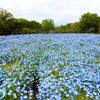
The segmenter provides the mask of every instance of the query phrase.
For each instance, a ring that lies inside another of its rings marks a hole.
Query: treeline
[[[3,9],[0,9],[0,35],[18,34],[36,33],[100,33],[100,18],[97,14],[93,13],[86,13],[81,16],[79,22],[70,23],[65,25],[55,26],[54,21],[51,19],[45,19],[40,23],[34,20],[29,21],[29,20],[22,18],[14,18],[14,16],[9,12]]]
[[[71,33],[100,33],[100,16],[98,16],[98,15],[94,13],[88,13],[90,12],[83,14],[80,18],[79,22],[70,23],[66,25],[63,25],[56,27],[56,32],[57,32],[60,33],[58,32]]]

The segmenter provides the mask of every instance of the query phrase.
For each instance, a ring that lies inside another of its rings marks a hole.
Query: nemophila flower
[[[27,99],[27,96],[24,96],[24,99]]]
[[[3,90],[2,93],[2,97],[5,97],[7,93],[6,94],[6,90]]]
[[[70,36],[64,35],[65,36],[61,35],[60,36],[56,35],[42,36],[42,37],[38,35],[32,36],[34,35],[26,35],[22,36],[17,36],[13,37],[11,36],[7,38],[8,37],[3,37],[3,42],[0,36],[0,40],[1,45],[0,50],[0,61],[4,66],[8,63],[16,63],[16,65],[14,64],[11,72],[4,70],[3,69],[4,73],[0,72],[0,83],[1,81],[0,87],[4,88],[5,90],[13,87],[17,89],[10,89],[14,92],[15,90],[21,95],[19,99],[24,100],[24,97],[27,92],[29,92],[30,97],[33,95],[34,89],[30,92],[28,91],[31,90],[34,83],[36,82],[38,89],[38,94],[37,99],[42,100],[44,97],[48,100],[54,100],[52,99],[62,100],[61,95],[59,91],[62,91],[68,98],[71,94],[75,95],[79,95],[77,90],[80,89],[84,89],[87,95],[92,98],[93,97],[99,98],[100,90],[100,84],[99,86],[100,78],[99,65],[97,59],[99,56],[98,51],[99,53],[99,47],[95,45],[100,43],[98,36],[93,35],[95,36],[85,35],[86,36],[80,35],[75,35],[77,36],[69,35]],[[51,39],[53,41],[48,41]],[[83,44],[84,44],[84,46],[80,46]],[[64,52],[69,52],[65,54]],[[53,68],[54,72],[52,73]],[[3,91],[1,90],[0,94]],[[61,66],[58,65],[61,64]],[[16,61],[17,58],[17,63]],[[4,97],[6,96],[5,94]]]
[[[16,93],[13,93],[14,98],[18,98],[17,97]]]
[[[8,95],[11,95],[13,91],[11,89],[8,93]]]

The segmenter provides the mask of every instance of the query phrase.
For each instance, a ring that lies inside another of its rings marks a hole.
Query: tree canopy
[[[82,33],[83,32],[87,32],[88,34],[89,30],[91,30],[92,27],[93,32],[97,32],[98,30],[98,18],[97,14],[93,13],[86,13],[82,15],[80,19],[80,24]]]
[[[81,22],[74,22],[76,23],[72,23],[71,26],[71,32],[80,33],[81,32],[80,23]]]
[[[44,19],[42,22],[42,26],[43,32],[44,30],[47,34],[48,33],[51,31],[49,30],[53,30],[55,26],[54,23],[55,22],[51,19]]]
[[[14,19],[13,15],[9,12],[3,9],[0,9],[0,34],[10,34],[12,30],[13,19]]]

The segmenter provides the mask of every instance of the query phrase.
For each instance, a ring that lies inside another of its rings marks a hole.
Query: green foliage
[[[21,18],[17,19],[14,19],[13,22],[13,33],[21,33],[22,29],[28,26],[28,22],[29,24],[28,20]]]
[[[88,33],[95,33],[95,28],[94,27],[90,27],[92,28],[88,29]]]
[[[80,33],[81,32],[80,23],[81,22],[74,22],[76,23],[72,23],[71,26],[71,31],[74,33]]]
[[[44,19],[42,22],[42,26],[43,32],[44,30],[47,34],[48,33],[52,30],[54,30],[55,24],[54,26],[54,21],[51,19]]]
[[[59,33],[71,33],[72,32],[71,27],[71,23],[70,23],[66,25],[61,25],[57,27],[56,28],[56,32]]]
[[[28,28],[23,28],[21,33],[32,33],[32,30]]]
[[[71,23],[70,23],[66,25],[66,31],[67,33],[71,33],[72,32],[71,27]]]
[[[5,22],[7,22],[12,19],[13,19],[13,15],[5,10],[4,9],[0,9],[0,19]]]
[[[75,96],[75,100],[96,100],[93,98],[89,98],[91,97],[86,96],[86,92],[82,89],[78,89],[78,91],[80,95]]]
[[[72,23],[66,24],[68,25],[63,25],[56,27],[56,32],[62,33],[66,33],[64,32],[69,33],[73,33],[71,32],[76,33],[83,33],[81,32],[88,33],[98,33],[96,32],[100,33],[100,28],[99,30],[100,24],[99,26],[100,20],[100,18],[97,14],[93,13],[86,13],[82,15],[79,22]]]
[[[61,33],[59,32],[64,33],[66,32],[66,26],[62,25],[58,27],[56,27],[56,32],[57,32]]]
[[[100,33],[100,23],[99,21],[98,28],[98,33]]]
[[[14,32],[12,33],[34,33],[42,31],[41,30],[41,24],[35,21],[29,21],[25,19],[21,18],[17,19],[14,19],[13,22],[14,22],[13,26]]]
[[[31,33],[39,33],[43,32],[48,33],[55,33],[53,32],[60,33],[84,33],[82,32],[87,33],[100,33],[100,16],[96,15],[98,14],[92,13],[86,13],[82,15],[79,22],[71,23],[67,23],[69,24],[57,26],[55,27],[54,21],[51,19],[44,19],[42,22],[42,23],[37,22],[34,20],[29,21],[29,20],[22,18],[14,18],[12,14],[9,12],[3,9],[0,9],[0,35],[13,34],[21,34],[26,33],[24,34]]]
[[[3,32],[5,25],[3,21],[2,20],[1,18],[0,20],[0,34],[3,34]]]
[[[82,15],[80,19],[80,24],[82,33],[83,32],[89,32],[87,31],[91,32],[92,31],[97,32],[98,30],[98,18],[97,14],[93,13],[86,13]],[[91,28],[92,28],[92,29],[91,30]]]
[[[0,9],[0,34],[9,34],[12,30],[12,26],[13,22],[12,24],[13,17],[14,18],[12,14],[3,9]]]
[[[51,73],[52,74],[56,77],[57,80],[60,76],[59,73],[59,71],[58,70],[53,69]]]
[[[96,63],[99,64],[100,64],[100,57],[97,57],[96,59]]]
[[[28,27],[32,29],[36,29],[38,33],[39,32],[42,30],[42,27],[40,23],[35,21],[30,21]]]

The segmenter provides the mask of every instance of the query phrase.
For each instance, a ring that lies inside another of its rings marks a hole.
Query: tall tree
[[[28,27],[35,30],[36,32],[40,32],[42,29],[42,27],[40,23],[33,20],[31,22],[30,20]]]
[[[76,23],[72,23],[71,26],[71,31],[75,33],[79,33],[81,30],[80,26],[80,22],[74,22]]]
[[[13,32],[16,33],[21,33],[21,30],[24,28],[28,27],[29,23],[29,21],[23,18],[15,18],[13,21]]]
[[[95,30],[92,30],[96,32],[98,31],[98,26],[97,28],[98,24],[98,18],[97,14],[93,13],[86,13],[82,15],[80,19],[81,31],[84,32],[88,32],[91,28]]]
[[[10,34],[12,31],[13,18],[14,18],[12,14],[9,12],[3,9],[0,9],[0,33],[3,34]]]
[[[51,19],[45,19],[42,21],[42,25],[43,31],[44,31],[48,33],[52,30],[54,29],[55,25],[54,26],[54,21]]]

